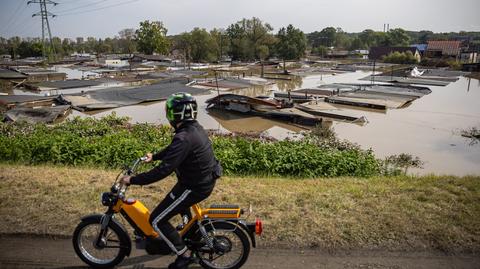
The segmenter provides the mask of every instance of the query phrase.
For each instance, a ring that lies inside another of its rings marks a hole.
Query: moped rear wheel
[[[97,268],[110,268],[120,263],[127,254],[129,241],[128,240],[128,236],[119,225],[112,221],[111,220],[108,226],[101,247],[96,244],[101,228],[100,219],[88,219],[86,220],[82,220],[76,228],[72,239],[74,248],[77,255],[86,263],[92,267]]]
[[[205,225],[207,232],[214,242],[214,249],[211,249],[206,246],[196,251],[201,266],[207,269],[238,269],[247,261],[250,250],[250,242],[246,233],[244,230],[234,223],[224,221]]]

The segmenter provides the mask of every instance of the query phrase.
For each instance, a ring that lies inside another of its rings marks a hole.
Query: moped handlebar
[[[130,175],[134,174],[139,164],[144,161],[148,159],[148,157],[146,156],[144,156],[137,159],[132,163],[131,167],[126,168],[122,173],[120,173],[115,182],[113,186],[112,187],[112,191],[114,187],[119,195],[123,195],[126,190],[128,186],[124,185],[122,181],[118,181],[118,179],[125,175]]]
[[[128,175],[129,175],[133,174],[136,170],[136,169],[140,163],[141,162],[142,162],[148,159],[148,157],[144,156],[139,158],[134,161],[132,167],[127,170],[125,174]]]

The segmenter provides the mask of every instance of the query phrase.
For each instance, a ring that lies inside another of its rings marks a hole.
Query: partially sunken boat
[[[281,102],[278,102],[274,100],[268,100],[260,98],[255,98],[241,95],[231,94],[223,94],[207,100],[206,103],[208,104],[207,109],[215,108],[250,115],[254,115],[263,117],[276,119],[302,125],[313,126],[321,123],[322,119],[293,107],[284,107]]]

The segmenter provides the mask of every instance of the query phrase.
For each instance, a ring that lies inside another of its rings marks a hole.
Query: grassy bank
[[[125,162],[138,158],[149,151],[156,152],[168,145],[173,134],[169,127],[144,124],[129,125],[128,118],[120,118],[112,115],[99,119],[74,119],[52,126],[41,124],[32,125],[23,123],[0,123],[0,162],[27,164],[55,164],[81,166],[93,166],[105,168],[122,167]],[[275,141],[256,139],[238,136],[223,136],[213,135],[211,137],[216,156],[220,160],[227,175],[241,175],[307,177],[330,176],[359,176],[364,177],[379,174],[381,163],[375,157],[372,151],[361,149],[357,146],[346,142],[340,142],[334,139],[326,140],[308,138],[298,141]]]
[[[375,177],[359,179],[347,177],[333,178],[301,179],[293,180],[277,178],[239,177],[227,177],[220,180],[214,193],[205,204],[218,203],[236,203],[245,208],[252,202],[255,214],[264,220],[264,234],[260,245],[280,245],[310,247],[319,247],[323,249],[346,249],[350,248],[404,250],[433,249],[451,252],[468,251],[480,252],[480,177],[427,176],[418,178],[404,177]],[[22,233],[70,235],[82,215],[105,210],[99,203],[99,194],[108,189],[118,171],[67,167],[7,165],[0,163],[0,217],[0,233]],[[176,180],[170,178],[147,187],[132,187],[128,196],[138,198],[152,208]]]

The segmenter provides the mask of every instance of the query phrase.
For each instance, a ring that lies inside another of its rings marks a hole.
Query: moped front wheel
[[[101,228],[101,218],[89,218],[81,221],[77,226],[74,232],[72,241],[73,243],[74,249],[79,258],[90,266],[96,268],[111,268],[122,262],[127,254],[131,244],[127,234],[125,232],[116,222],[112,221],[108,224],[106,231],[104,231],[100,244],[97,242]]]

